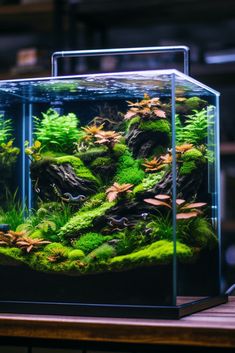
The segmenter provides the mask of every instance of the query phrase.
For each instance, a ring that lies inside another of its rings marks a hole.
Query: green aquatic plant
[[[111,202],[105,201],[107,202],[104,202],[99,206],[92,209],[86,210],[81,209],[80,211],[79,211],[72,217],[70,219],[60,230],[58,234],[61,240],[62,239],[63,240],[80,236],[91,228],[93,227],[93,223],[96,218],[105,215],[105,214],[110,208],[114,206],[115,202]]]
[[[40,161],[42,158],[41,152],[42,148],[42,145],[40,141],[36,140],[31,147],[30,145],[29,147],[29,141],[25,141],[24,145],[25,147],[25,153],[27,154],[31,161]]]
[[[143,265],[169,264],[172,260],[174,253],[174,246],[172,241],[164,240],[159,240],[149,245],[144,248],[129,254],[114,257],[110,259],[109,266],[110,270],[118,270],[130,268]],[[192,260],[194,253],[193,249],[184,244],[177,241],[176,244],[177,258],[182,262],[187,262]]]
[[[24,219],[24,215],[27,211],[26,207],[22,205],[21,201],[18,198],[18,194],[17,190],[16,192],[12,194],[7,188],[6,191],[5,198],[6,202],[5,206],[1,206],[0,209],[0,223],[7,224],[9,224],[10,228],[15,231],[20,224],[22,224],[22,223]]]
[[[42,119],[34,116],[35,126],[35,135],[37,140],[41,142],[44,150],[49,150],[67,153],[72,153],[74,149],[74,145],[83,134],[82,130],[78,131],[79,120],[77,116],[73,113],[69,113],[66,115],[60,115],[56,110],[50,109],[45,113],[42,113]]]
[[[134,159],[132,154],[127,148],[124,153],[119,157],[117,165],[117,171],[115,177],[115,181],[119,183],[119,184],[123,184],[127,183],[135,185],[139,184],[145,176],[145,174],[142,168],[141,167],[141,161],[137,159]]]
[[[84,258],[85,257],[85,253],[82,250],[78,249],[73,249],[75,250],[71,250],[68,255],[68,259],[73,261],[74,260],[80,260]]]
[[[2,142],[0,145],[0,163],[5,166],[3,167],[5,168],[15,163],[20,152],[20,149],[16,147],[13,146],[13,140],[10,140],[6,143]]]
[[[99,262],[103,261],[107,261],[109,258],[114,257],[116,253],[114,247],[106,243],[101,245],[88,254],[86,258],[85,257],[85,261],[89,263],[90,262],[98,261]]]
[[[5,119],[3,115],[0,115],[0,145],[4,143],[5,145],[12,137],[13,128],[12,125],[12,120],[10,119]]]
[[[78,239],[73,242],[73,246],[77,249],[78,249],[82,250],[85,254],[91,253],[90,252],[97,248],[105,242],[111,238],[109,236],[105,236],[99,233],[91,232],[90,232],[83,235]]]
[[[146,121],[141,121],[138,127],[139,127],[139,129],[143,131],[156,132],[156,133],[158,132],[167,133],[169,136],[171,132],[171,128],[170,123],[168,120],[164,119],[158,119],[160,120]]]
[[[179,115],[176,115],[176,143],[178,144],[187,143],[191,143],[195,145],[198,145],[204,143],[206,138],[208,134],[208,128],[209,124],[208,115],[208,109],[203,109],[199,111],[197,110],[193,110],[193,114],[187,116],[185,121],[184,124],[181,123]]]
[[[60,165],[61,164],[70,164],[73,168],[75,173],[79,178],[86,179],[92,181],[93,181],[98,184],[99,184],[99,181],[98,180],[92,173],[84,164],[80,158],[75,156],[66,155],[66,156],[59,157],[55,158],[53,162]]]
[[[62,262],[67,260],[69,255],[70,249],[66,247],[59,243],[51,243],[44,248],[44,252],[47,254],[47,258],[50,262],[55,263],[57,263]]]

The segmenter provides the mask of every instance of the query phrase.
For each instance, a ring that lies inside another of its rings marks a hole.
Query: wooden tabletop
[[[0,337],[13,337],[18,338],[64,340],[101,342],[145,344],[189,345],[194,346],[223,347],[235,347],[235,297],[230,297],[228,303],[201,312],[184,318],[178,321],[168,320],[126,319],[85,317],[32,315],[14,314],[0,314]]]

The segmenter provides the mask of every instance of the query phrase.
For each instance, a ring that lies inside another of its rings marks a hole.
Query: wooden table
[[[84,317],[60,316],[51,316],[0,314],[0,340],[9,338],[13,339],[35,339],[39,341],[48,340],[62,340],[65,342],[93,342],[121,344],[143,344],[147,346],[155,345],[163,345],[209,347],[222,347],[224,348],[235,347],[235,297],[230,297],[228,303],[201,312],[184,318],[178,321],[168,320],[120,319]]]

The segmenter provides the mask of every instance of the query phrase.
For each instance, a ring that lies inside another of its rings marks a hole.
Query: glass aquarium
[[[68,313],[114,316],[175,317],[226,301],[220,287],[219,152],[219,111],[219,93],[176,70],[160,70],[7,81],[0,81],[0,277],[3,284],[0,294],[0,311],[14,311]]]

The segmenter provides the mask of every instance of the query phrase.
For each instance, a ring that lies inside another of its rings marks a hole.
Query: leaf
[[[131,118],[136,116],[138,114],[135,112],[129,111],[124,115],[124,119],[128,120],[131,119]]]
[[[157,195],[153,196],[157,199],[161,200],[165,200],[170,199],[170,196],[168,195],[162,194]]]
[[[182,207],[182,209],[188,209],[199,208],[204,206],[208,204],[206,203],[203,202],[199,203],[194,203],[188,204]]]
[[[171,206],[168,204],[162,201],[155,199],[151,199],[152,198],[148,199],[144,199],[145,202],[155,206],[163,206],[167,207],[171,209]]]
[[[198,213],[196,212],[191,212],[187,213],[178,213],[176,216],[176,218],[177,220],[186,219],[194,218],[198,216]]]
[[[107,195],[108,201],[110,202],[114,201],[117,197],[118,193],[115,191],[111,192],[110,191]]]
[[[41,147],[41,142],[37,140],[34,142],[34,146],[37,150],[38,149]]]
[[[158,109],[154,109],[153,111],[156,116],[160,118],[166,118],[166,113],[162,110]]]
[[[176,204],[179,206],[183,204],[184,202],[185,204],[185,200],[183,199],[176,199]]]

